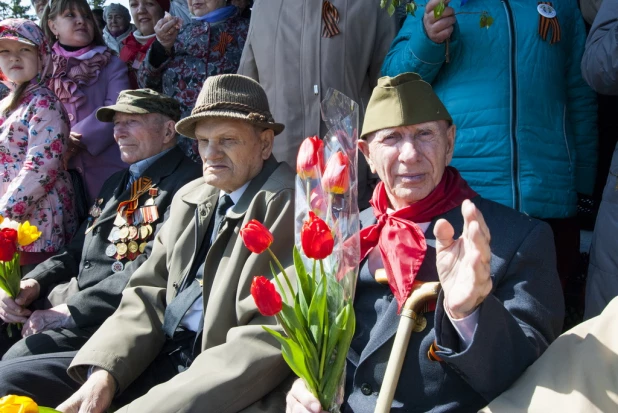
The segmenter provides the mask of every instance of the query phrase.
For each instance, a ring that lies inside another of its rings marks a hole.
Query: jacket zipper
[[[569,162],[569,166],[571,169],[572,165],[572,160],[570,150],[568,143],[567,135],[566,130],[566,109],[567,111],[566,105],[564,105],[563,114],[563,135],[565,143],[566,150],[568,155]],[[569,168],[569,172],[571,171]]]
[[[518,148],[516,135],[517,115],[517,91],[516,68],[516,41],[514,29],[514,24],[511,7],[508,0],[502,0],[506,13],[509,32],[509,43],[510,53],[509,57],[510,87],[511,104],[510,111],[510,127],[511,149],[512,156],[511,163],[512,182],[513,204],[513,208],[519,211],[521,206],[520,197],[518,159]]]

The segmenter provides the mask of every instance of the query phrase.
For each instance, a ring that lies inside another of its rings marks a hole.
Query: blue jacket
[[[430,83],[451,114],[458,129],[453,164],[480,195],[538,218],[562,218],[576,215],[577,192],[589,194],[593,191],[596,161],[597,129],[596,95],[581,78],[580,64],[586,38],[584,24],[575,0],[553,1],[561,31],[561,41],[550,45],[552,30],[544,41],[538,32],[540,15],[537,10],[537,1],[509,0],[470,0],[462,7],[457,0],[453,0],[450,5],[458,12],[488,11],[495,21],[489,29],[479,28],[479,14],[457,14],[457,23],[450,42],[450,63],[445,63],[445,45],[432,42],[425,33],[422,21],[424,7],[419,7],[415,16],[408,16],[383,63],[383,75],[393,76],[405,72],[417,72]]]

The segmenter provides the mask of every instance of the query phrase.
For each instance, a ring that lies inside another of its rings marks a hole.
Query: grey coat
[[[396,412],[469,412],[478,410],[503,391],[533,363],[560,333],[564,314],[564,303],[557,272],[552,232],[547,224],[477,196],[473,201],[480,209],[491,231],[491,274],[493,282],[493,291],[480,306],[478,324],[469,348],[461,353],[459,337],[443,309],[443,294],[439,295],[435,312],[427,313],[427,327],[421,333],[413,333],[391,411]],[[363,274],[367,267],[366,260],[361,265],[361,273],[355,300],[357,330],[348,359],[345,412],[373,412],[398,323],[397,304],[388,288],[366,279]],[[416,279],[436,282],[434,223],[440,218],[445,218],[454,226],[456,238],[461,235],[463,222],[460,208],[456,208],[434,219],[426,232],[428,251]],[[439,354],[443,362],[429,361],[427,351],[435,338],[440,350]],[[370,209],[360,214],[363,227],[376,221]],[[358,339],[363,333],[368,339],[364,345],[358,348]]]
[[[585,312],[585,319],[599,315],[611,299],[618,296],[618,243],[618,188],[618,145],[614,152],[607,181],[599,208],[591,250],[586,289]],[[582,63],[582,74],[585,80],[598,92],[603,94],[618,95],[618,1],[604,1],[595,20],[588,37]]]

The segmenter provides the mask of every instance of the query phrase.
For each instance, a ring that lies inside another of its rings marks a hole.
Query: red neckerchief
[[[157,37],[153,37],[143,44],[137,41],[133,34],[132,34],[122,41],[124,44],[120,52],[119,56],[122,61],[127,62],[131,62],[134,58],[138,57],[142,59],[144,58],[149,48],[156,38]]]
[[[361,255],[362,261],[377,244],[379,249],[388,279],[390,288],[397,300],[400,311],[411,291],[411,287],[425,257],[427,248],[424,233],[415,222],[428,222],[452,209],[461,205],[465,199],[469,199],[478,195],[468,185],[455,168],[447,167],[439,184],[426,198],[390,214],[386,214],[389,203],[384,183],[380,182],[375,189],[370,203],[377,219],[377,223],[362,229],[360,233]]]

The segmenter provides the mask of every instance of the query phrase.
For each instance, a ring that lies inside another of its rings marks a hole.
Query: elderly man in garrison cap
[[[24,338],[6,353],[3,361],[29,355],[78,350],[119,305],[121,294],[132,274],[144,263],[151,252],[154,235],[169,216],[169,209],[174,194],[185,184],[200,176],[200,168],[188,159],[176,145],[175,123],[180,119],[180,109],[177,101],[149,89],[121,92],[115,105],[99,109],[96,115],[101,122],[114,122],[114,136],[119,146],[122,160],[131,166],[111,176],[105,183],[89,211],[89,215],[70,244],[26,275],[22,281],[20,293],[14,301],[0,290],[0,317],[4,322],[25,323],[22,332]],[[31,302],[35,308],[48,308],[32,312],[26,308]],[[3,372],[0,377],[7,379]]]
[[[283,397],[279,398],[279,409],[264,407],[265,402],[253,404],[269,393],[289,375],[278,345],[260,325],[277,323],[275,318],[261,316],[250,293],[253,276],[270,274],[268,254],[254,254],[244,246],[238,231],[251,220],[258,220],[273,234],[274,240],[270,247],[284,266],[292,265],[294,174],[287,164],[278,163],[271,154],[275,136],[285,127],[272,118],[265,93],[258,83],[247,77],[231,74],[208,77],[191,115],[178,123],[176,128],[179,133],[197,140],[203,164],[203,177],[183,187],[172,201],[170,217],[156,237],[151,255],[132,276],[117,310],[98,330],[75,357],[68,370],[69,378],[63,371],[47,383],[46,398],[30,391],[42,405],[53,405],[61,397],[71,397],[57,409],[64,412],[106,412],[115,395],[114,405],[124,412],[235,412],[246,408],[250,411],[278,411],[285,405]],[[71,378],[84,383],[80,388]]]
[[[478,196],[449,164],[452,158],[456,129],[449,114],[430,86],[414,73],[405,73],[393,78],[381,77],[369,103],[359,144],[372,169],[382,180],[372,195],[372,208],[361,212],[361,265],[355,300],[357,327],[348,357],[344,412],[374,412],[399,321],[398,308],[406,298],[400,296],[399,290],[377,282],[375,275],[385,269],[387,278],[441,282],[442,290],[436,301],[427,303],[417,332],[412,332],[391,412],[471,412],[479,409],[509,386],[547,347],[561,331],[564,307],[556,266],[551,230],[548,225]],[[288,412],[320,412],[319,403],[298,380],[288,395]]]

